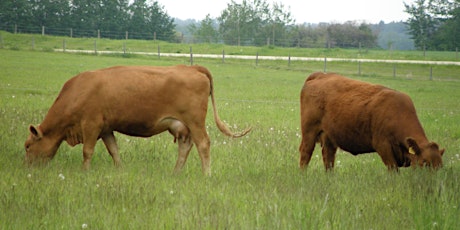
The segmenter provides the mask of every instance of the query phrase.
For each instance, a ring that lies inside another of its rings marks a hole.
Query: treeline
[[[99,37],[117,39],[124,39],[129,35],[129,39],[155,39],[173,42],[181,42],[186,39],[196,42],[224,43],[230,45],[270,45],[289,47],[319,47],[372,48],[377,46],[378,31],[372,29],[370,24],[354,22],[338,23],[325,23],[317,25],[307,24],[296,24],[289,10],[281,2],[269,4],[266,0],[243,0],[240,4],[232,0],[216,19],[208,16],[203,20],[188,27],[191,37],[185,38],[183,34],[177,32],[173,19],[167,14],[165,8],[155,1],[142,0],[15,0],[13,1],[0,1],[0,29],[18,32],[33,33],[39,33],[38,28],[46,28],[46,34],[79,37]]]
[[[33,0],[2,0],[0,3],[0,24],[2,28],[14,28],[20,32],[29,32],[45,26],[48,34],[55,35],[69,35],[71,29],[72,36],[79,37],[93,37],[98,35],[97,30],[101,37],[118,39],[125,38],[126,32],[130,33],[130,38],[139,39],[152,39],[155,35],[161,40],[170,41],[174,41],[175,37],[174,26],[174,21],[157,2],[153,2],[145,0]]]
[[[412,4],[405,4],[405,10],[410,16],[407,22],[406,22],[409,28],[409,32],[413,39],[416,47],[421,50],[457,50],[460,46],[460,0],[417,0]]]

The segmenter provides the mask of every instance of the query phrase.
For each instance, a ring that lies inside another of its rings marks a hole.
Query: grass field
[[[322,70],[323,64],[318,62],[294,63],[290,66],[278,61],[265,61],[256,66],[253,62],[234,60],[222,64],[220,60],[202,59],[194,62],[210,69],[214,76],[217,104],[221,117],[236,131],[252,125],[253,131],[245,137],[238,139],[229,139],[218,132],[210,115],[207,121],[208,131],[211,138],[212,175],[209,179],[203,176],[197,151],[193,148],[183,172],[179,175],[172,174],[178,150],[171,136],[165,133],[151,138],[135,138],[122,135],[117,136],[124,168],[118,170],[113,167],[111,158],[101,143],[97,145],[91,171],[81,171],[82,145],[72,148],[63,142],[54,160],[45,168],[25,168],[22,162],[24,155],[23,144],[28,134],[27,125],[40,123],[66,80],[79,72],[116,65],[163,65],[188,64],[186,58],[170,58],[79,55],[31,51],[27,49],[0,49],[0,229],[426,229],[457,229],[460,225],[460,105],[460,67],[437,66],[437,77],[430,81],[425,73],[418,70],[428,68],[422,65],[402,65],[408,73],[393,78],[391,67],[384,64],[374,64],[357,76],[355,63],[335,63],[328,66],[328,70],[345,74],[357,79],[380,84],[405,92],[412,97],[428,137],[446,149],[443,168],[435,173],[428,170],[404,168],[398,173],[389,173],[377,154],[353,155],[338,151],[335,172],[325,174],[318,145],[309,167],[303,173],[298,170],[298,147],[300,142],[299,117],[299,93],[305,79],[311,72]]]

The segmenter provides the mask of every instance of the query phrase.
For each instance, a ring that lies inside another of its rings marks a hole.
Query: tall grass
[[[252,125],[254,130],[247,136],[239,139],[228,139],[217,130],[210,115],[207,121],[208,131],[211,138],[212,176],[207,178],[202,175],[197,151],[193,149],[182,174],[173,176],[172,171],[177,155],[177,147],[168,133],[148,138],[135,138],[117,134],[123,165],[122,169],[116,170],[102,143],[98,143],[92,163],[92,169],[86,172],[81,170],[82,145],[72,148],[63,143],[53,161],[45,167],[27,168],[22,163],[24,155],[23,144],[28,133],[27,125],[40,123],[65,81],[78,72],[115,65],[170,65],[188,63],[185,58],[119,57],[4,50],[0,52],[0,172],[0,229],[109,229],[164,229],[397,229],[456,229],[460,224],[460,133],[458,99],[460,95],[460,81],[445,79],[429,81],[425,76],[397,77],[378,70],[386,68],[384,64],[375,64],[373,74],[350,74],[353,78],[385,85],[407,93],[414,101],[420,119],[429,138],[447,149],[443,158],[445,166],[437,172],[421,169],[401,169],[399,173],[389,173],[377,154],[367,154],[355,157],[342,151],[338,151],[335,171],[327,174],[323,168],[319,145],[308,168],[302,173],[298,168],[298,147],[300,142],[299,117],[299,92],[307,75],[322,68],[321,63],[293,63],[290,67],[277,61],[265,61],[256,66],[253,62],[236,60],[223,63],[217,60],[203,59],[196,62],[210,69],[214,77],[218,107],[221,117],[236,131]],[[352,63],[329,65],[329,71],[350,73]],[[458,75],[459,67],[449,67],[445,71]],[[415,71],[419,65],[405,65]]]

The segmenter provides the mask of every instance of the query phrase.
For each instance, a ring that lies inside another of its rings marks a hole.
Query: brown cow
[[[442,157],[444,149],[440,150],[437,144],[433,142],[429,142],[419,121],[412,101],[406,94],[378,85],[371,84],[346,78],[337,74],[314,73],[306,79],[300,95],[302,141],[299,148],[300,154],[300,168],[305,168],[311,158],[316,142],[321,143],[323,160],[326,170],[333,169],[337,147],[356,155],[364,153],[377,152],[387,167],[396,170],[400,167],[422,165],[431,166],[437,168],[442,166]]]
[[[214,118],[219,130],[227,136],[240,137],[248,133],[250,129],[245,130],[239,134],[232,133],[229,129],[219,118],[215,104],[213,88],[213,81],[210,73],[205,67],[180,65],[171,67],[124,66],[114,67],[92,71],[84,72],[72,78],[65,83],[59,95],[48,112],[43,122],[38,126],[29,126],[30,134],[25,143],[26,153],[25,159],[27,163],[40,162],[46,162],[53,158],[63,140],[72,146],[83,143],[83,168],[88,169],[96,142],[101,137],[116,166],[121,164],[114,133],[116,131],[127,135],[141,137],[149,137],[168,130],[178,143],[179,153],[174,172],[178,172],[183,166],[194,142],[197,147],[201,160],[203,173],[210,175],[210,141],[205,126],[208,102],[208,98],[210,94],[214,113]]]

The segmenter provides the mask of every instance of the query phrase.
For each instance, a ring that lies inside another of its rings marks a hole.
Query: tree
[[[432,6],[430,1],[422,0],[416,0],[414,5],[408,5],[404,3],[405,8],[405,12],[411,15],[407,22],[409,28],[409,32],[411,35],[415,45],[417,48],[422,49],[430,48],[429,42],[433,37],[435,30],[436,26],[438,23],[437,19],[433,17],[433,16],[430,12]]]
[[[130,18],[128,28],[129,31],[135,32],[132,37],[140,39],[152,39],[155,33],[158,39],[168,41],[172,41],[174,34],[174,20],[169,16],[165,12],[162,6],[159,5],[158,2],[153,2],[152,4],[148,4],[146,0],[135,0],[129,7],[131,17]]]
[[[13,30],[14,27],[17,26],[24,28],[34,23],[32,17],[32,11],[31,13],[32,6],[28,0],[14,0],[12,1],[0,1],[0,25],[5,28],[10,28]]]
[[[369,25],[364,23],[359,24],[356,22],[350,21],[343,24],[333,24],[329,25],[327,29],[328,39],[328,46],[332,46],[336,45],[340,47],[352,47],[357,48],[361,46],[369,47],[375,47],[377,43],[377,37],[372,31]]]
[[[460,1],[456,0],[457,1],[434,0],[436,3],[435,8],[435,12],[442,22],[440,26],[437,30],[434,36],[433,42],[433,46],[437,49],[444,50],[457,50],[460,46]]]
[[[459,8],[460,2],[457,0],[418,0],[412,5],[405,4],[405,11],[412,16],[406,22],[409,28],[409,32],[413,39],[416,47],[420,49],[455,49],[460,42],[458,27],[460,23],[460,12]]]
[[[208,14],[205,19],[200,22],[199,26],[196,26],[196,24],[189,24],[191,25],[187,28],[192,34],[194,37],[195,41],[200,42],[216,43],[219,39],[219,35],[218,30],[214,27],[216,27],[214,21],[210,16],[209,14]]]
[[[291,17],[289,11],[284,9],[284,5],[280,3],[275,3],[271,8],[266,0],[253,0],[251,1],[243,0],[241,4],[236,3],[232,0],[227,6],[218,18],[219,24],[219,31],[223,39],[226,44],[239,45],[243,44],[252,45],[262,45],[266,44],[268,39],[274,40],[278,38],[277,34],[283,35],[294,20]]]

